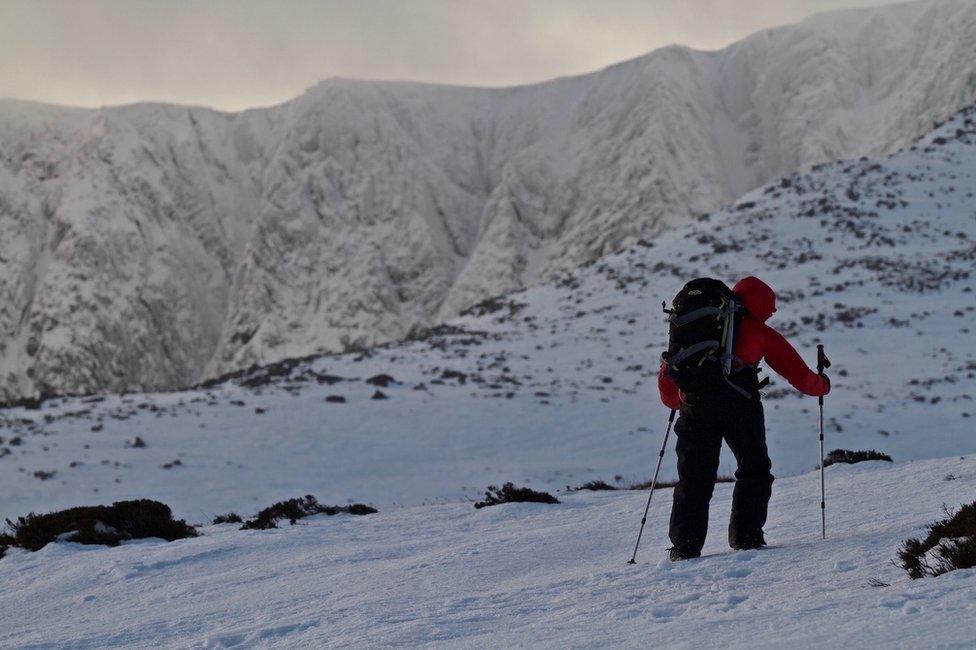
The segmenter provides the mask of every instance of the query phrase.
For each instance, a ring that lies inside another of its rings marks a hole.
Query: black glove
[[[831,383],[829,377],[824,373],[822,372],[818,375],[826,382],[827,386],[827,391],[823,394],[825,395],[829,394],[831,387]]]

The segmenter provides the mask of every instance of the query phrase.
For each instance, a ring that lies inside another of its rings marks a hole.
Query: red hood
[[[752,318],[764,322],[775,312],[776,297],[773,290],[761,280],[753,276],[748,276],[738,281],[733,288],[733,291],[740,299]]]

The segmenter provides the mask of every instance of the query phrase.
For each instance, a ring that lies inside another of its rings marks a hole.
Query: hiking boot
[[[675,547],[668,548],[668,557],[670,561],[674,562],[692,559],[700,556],[697,555],[686,554]]]
[[[733,545],[731,545],[731,549],[737,551],[760,549],[766,546],[765,540],[760,539],[758,540],[751,540],[747,542],[740,543]]]
[[[737,551],[758,549],[767,545],[762,530],[757,532],[739,533],[730,531],[729,542],[730,548]]]

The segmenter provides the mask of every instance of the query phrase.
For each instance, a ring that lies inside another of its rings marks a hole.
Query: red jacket
[[[741,280],[733,287],[733,291],[741,301],[748,313],[740,322],[733,352],[739,364],[756,365],[763,359],[777,373],[787,379],[792,386],[803,393],[812,396],[825,395],[829,390],[829,382],[810,369],[789,342],[777,331],[764,323],[775,311],[775,294],[771,288],[756,277],[750,276]],[[666,364],[662,364],[658,374],[658,386],[662,402],[671,409],[678,409],[683,401],[679,389],[666,373]]]

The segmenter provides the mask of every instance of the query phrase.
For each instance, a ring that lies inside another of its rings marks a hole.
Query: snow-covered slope
[[[666,326],[660,307],[691,277],[710,275],[730,280],[757,273],[779,291],[778,311],[772,320],[812,363],[815,342],[823,342],[834,363],[826,413],[828,448],[881,449],[900,461],[975,452],[976,338],[973,327],[976,256],[976,108],[963,111],[913,147],[887,158],[844,162],[788,177],[745,196],[738,204],[585,267],[552,283],[484,304],[448,326],[420,333],[412,341],[361,352],[282,363],[211,386],[183,392],[48,400],[39,407],[0,410],[0,517],[121,498],[156,497],[196,522],[230,509],[246,512],[272,501],[311,492],[326,502],[367,501],[382,507],[477,497],[487,484],[510,480],[550,489],[621,475],[624,482],[648,479],[668,414],[658,402],[654,380],[660,352],[665,348]],[[770,448],[777,477],[808,471],[818,463],[816,404],[775,378],[765,397]],[[384,372],[395,381],[365,381]],[[727,457],[720,470],[728,475],[734,467]],[[673,478],[673,463],[668,462],[663,477]],[[128,446],[139,435],[147,447]]]
[[[825,160],[887,153],[909,142],[976,98],[976,4],[965,0],[938,0],[818,16],[794,26],[763,32],[716,53],[670,47],[595,73],[516,89],[482,89],[332,80],[281,106],[231,115],[198,108],[140,105],[87,111],[16,102],[0,102],[0,395],[172,388],[257,362],[401,338],[415,327],[450,317],[477,300],[553,277],[643,237],[651,238],[768,181]]]
[[[970,502],[976,492],[976,458],[972,456],[894,465],[878,462],[828,468],[828,540],[820,541],[819,477],[814,473],[778,482],[771,506],[767,550],[728,553],[723,539],[731,495],[730,485],[718,485],[711,512],[711,534],[702,559],[672,565],[664,559],[670,490],[664,489],[651,511],[637,565],[627,565],[644,501],[643,492],[561,494],[561,505],[511,504],[475,511],[469,504],[418,507],[360,517],[318,517],[270,531],[240,531],[229,525],[205,527],[202,537],[169,543],[151,539],[114,548],[53,544],[34,554],[12,550],[0,563],[0,645],[7,647],[386,647],[390,646],[485,647],[847,647],[870,648],[969,647],[976,635],[976,568],[912,582],[892,561],[901,542],[941,515],[941,506]]]

